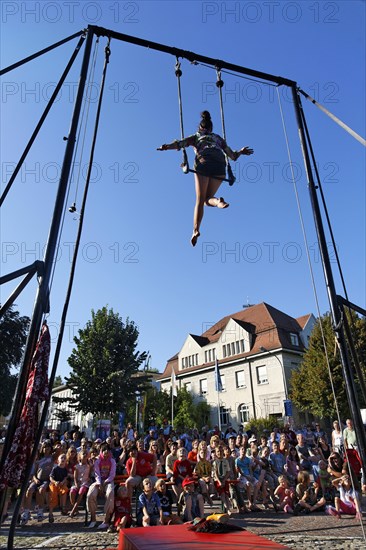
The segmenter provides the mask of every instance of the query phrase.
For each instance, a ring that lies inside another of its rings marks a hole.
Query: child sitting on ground
[[[318,466],[319,467],[318,474],[318,478],[321,492],[325,499],[328,504],[333,504],[335,495],[335,488],[332,484],[331,480],[331,476],[327,469],[327,464],[324,460],[320,460]]]
[[[177,514],[173,514],[172,511],[173,499],[171,493],[167,491],[166,483],[163,479],[159,479],[155,484],[155,489],[160,501],[162,509],[163,515],[163,525],[177,524],[181,524],[182,521]]]
[[[294,509],[295,492],[293,488],[290,487],[288,480],[285,475],[280,475],[278,479],[279,486],[275,489],[274,494],[279,500],[278,506],[286,513],[293,513]]]
[[[298,499],[298,502],[294,509],[294,513],[296,516],[299,512],[304,511],[308,513],[315,511],[325,506],[326,502],[324,496],[319,497],[319,487],[318,483],[314,482],[311,487],[309,472],[305,471],[301,471],[298,475],[298,480],[299,482],[296,487],[296,495]]]
[[[148,478],[143,479],[143,493],[139,497],[137,516],[136,517],[138,526],[148,527],[163,524],[163,518],[162,509],[159,497],[153,490],[152,481]]]
[[[340,496],[335,498],[335,506],[327,505],[326,510],[326,514],[335,516],[339,519],[343,513],[344,514],[354,515],[356,519],[361,520],[362,516],[358,493],[352,488],[351,479],[347,471],[343,470],[343,474],[341,478],[335,479],[331,483],[339,490]]]
[[[50,491],[49,514],[48,519],[50,523],[54,522],[53,510],[58,504],[60,498],[61,515],[67,515],[66,508],[66,500],[69,489],[67,485],[68,471],[66,467],[66,454],[60,454],[57,460],[57,464],[53,468],[50,475],[50,483],[49,487]]]
[[[197,493],[195,489],[195,479],[188,477],[183,480],[182,485],[183,492],[181,494],[179,498],[178,505],[178,509],[183,511],[183,521],[187,522],[192,520],[197,517],[204,518],[204,501],[202,495]]]
[[[131,497],[125,484],[123,483],[117,487],[114,504],[114,515],[112,525],[108,528],[108,532],[119,532],[123,528],[128,528],[132,526],[132,510]]]

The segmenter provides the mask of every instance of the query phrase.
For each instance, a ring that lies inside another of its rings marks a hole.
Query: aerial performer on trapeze
[[[218,198],[215,196],[222,182],[226,177],[226,172],[227,156],[235,162],[240,155],[252,155],[254,150],[248,147],[244,147],[238,151],[234,151],[228,146],[226,142],[220,135],[213,133],[213,126],[210,114],[207,110],[201,113],[201,119],[198,130],[196,133],[181,140],[176,140],[171,143],[163,145],[157,149],[161,151],[174,149],[179,150],[189,146],[193,146],[195,150],[194,174],[195,180],[196,201],[194,210],[193,231],[191,242],[192,246],[195,246],[200,235],[200,226],[203,218],[204,210],[204,205],[223,209],[229,206],[222,196]]]

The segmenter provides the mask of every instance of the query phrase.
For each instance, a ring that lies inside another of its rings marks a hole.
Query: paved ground
[[[306,550],[320,548],[324,550],[366,550],[366,514],[364,513],[362,528],[360,522],[348,516],[341,520],[327,516],[322,512],[308,515],[300,515],[296,517],[281,512],[277,514],[272,510],[247,514],[243,516],[234,513],[231,521],[253,532],[297,550]],[[35,520],[29,521],[27,525],[17,528],[13,547],[31,550],[38,548],[65,550],[99,550],[118,547],[117,535],[84,528],[83,513],[76,518],[65,517],[56,512],[54,524],[50,524],[46,521],[39,523]],[[7,536],[9,525],[9,520],[0,529],[0,548],[4,550],[7,546]],[[214,509],[207,508],[207,512],[220,510],[217,504]],[[102,513],[96,518],[102,522]]]

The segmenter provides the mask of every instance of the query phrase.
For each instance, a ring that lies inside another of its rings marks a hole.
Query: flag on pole
[[[174,369],[172,369],[171,381],[172,393],[173,396],[177,397],[177,389],[176,378]]]
[[[217,392],[221,392],[223,389],[220,373],[219,374],[218,361],[216,357],[215,364],[215,388]]]

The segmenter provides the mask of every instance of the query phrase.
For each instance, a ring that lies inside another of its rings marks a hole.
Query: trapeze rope
[[[326,203],[321,182],[317,165],[315,159],[314,153],[311,142],[306,120],[304,115],[302,106],[301,101],[299,101],[301,117],[304,125],[305,133],[307,138],[313,165],[315,171],[317,182],[320,192],[323,206],[325,213],[329,231],[330,233],[332,243],[336,257],[337,265],[341,279],[344,292],[348,301],[348,296],[344,278],[335,241],[334,236]]]
[[[310,137],[309,132],[300,97],[299,98],[299,104],[300,112],[305,131],[306,136],[318,185],[320,192],[324,210],[332,242],[333,248],[335,252],[336,260],[342,284],[346,299],[348,300],[348,294],[343,274],[332,228],[323,190],[315,157]],[[366,399],[366,387],[363,378],[362,371],[359,365],[360,361],[359,360],[357,346],[353,346],[350,341],[350,332],[348,328],[348,332],[347,336],[352,353],[355,368],[358,376],[364,399]],[[351,327],[355,329],[354,321],[351,314],[350,319]],[[345,319],[344,324],[345,329],[347,329],[347,319]]]
[[[108,39],[108,44],[105,49],[105,61],[103,71],[95,122],[87,175],[86,180],[77,236],[70,273],[69,282],[63,310],[58,339],[52,368],[49,381],[50,389],[52,387],[57,368],[58,361],[67,313],[70,300],[73,282],[75,273],[76,263],[81,238],[85,206],[91,177],[91,168],[93,161],[96,141],[99,124],[100,115],[105,83],[107,68],[109,61],[110,51],[109,47],[110,39]],[[31,458],[28,463],[21,489],[14,508],[12,521],[10,526],[8,538],[8,548],[12,550],[15,529],[20,508],[31,471],[32,465],[36,456],[38,446],[46,419],[50,398],[44,403],[41,420],[37,432]]]
[[[281,118],[285,139],[287,152],[290,165],[292,182],[294,187],[295,196],[297,204],[301,228],[302,230],[305,246],[312,286],[314,294],[321,333],[326,359],[335,405],[339,422],[340,422],[340,415],[331,373],[329,360],[323,327],[322,322],[317,290],[310,256],[307,236],[297,187],[295,175],[294,176],[293,163],[289,143],[287,131],[283,113],[282,105],[277,86],[277,93]]]
[[[226,137],[225,121],[223,104],[222,91],[224,84],[223,80],[221,78],[221,71],[218,69],[216,69],[217,77],[216,85],[219,91],[219,95],[220,111],[222,126],[222,131],[225,142],[227,142]],[[233,173],[228,157],[225,152],[225,156],[226,162],[228,175],[229,185],[233,185],[236,179]]]
[[[338,404],[331,371],[329,359],[321,315],[316,285],[309,251],[308,242],[299,196],[295,177],[293,169],[293,165],[286,126],[279,92],[277,86],[277,93],[283,129],[291,172],[291,176],[294,188],[295,194],[304,241],[310,274],[316,305],[319,323],[328,372],[338,421],[340,426],[342,425]],[[366,540],[366,536],[361,516],[360,522],[364,540]],[[345,453],[348,466],[350,472],[352,472],[347,453]],[[350,475],[353,489],[355,492],[355,489],[352,475]]]
[[[176,61],[175,70],[175,74],[177,78],[178,88],[178,94],[179,112],[180,120],[181,140],[184,141],[183,110],[182,99],[181,86],[180,79],[182,75],[181,65],[177,56]],[[222,96],[221,89],[223,85],[223,81],[219,78],[219,74],[217,71],[218,79],[216,84],[219,89],[220,93],[220,104],[221,118],[223,130],[224,137],[225,141],[225,127],[223,107]],[[196,173],[195,170],[190,169],[189,164],[188,156],[185,148],[183,145],[182,150],[183,158],[181,166],[185,174],[188,174],[189,172]],[[227,181],[231,187],[235,181],[235,177],[232,171],[231,166],[226,155],[225,154],[228,178],[222,178],[222,181]]]
[[[84,105],[83,110],[81,116],[81,120],[78,139],[79,139],[83,125],[84,116],[86,111],[86,116],[85,120],[84,131],[81,147],[79,165],[75,191],[74,204],[76,203],[77,198],[78,190],[82,167],[82,159],[83,155],[86,136],[86,133],[91,104],[90,97],[88,99],[88,93],[91,94],[91,89],[90,87],[91,83],[94,83],[94,78],[96,63],[97,56],[99,47],[99,36],[95,43],[91,68],[88,81],[86,88],[86,96],[84,100]],[[71,183],[75,165],[75,161],[77,153],[78,147],[78,143],[75,151],[74,160],[71,174],[70,181]]]
[[[85,134],[87,125],[91,102],[87,101],[87,97],[85,97],[80,123],[78,135],[76,139],[76,144],[69,178],[67,194],[65,200],[61,223],[56,248],[58,251],[62,235],[66,213],[71,186],[77,152],[79,146],[81,130],[86,107],[86,105],[88,106],[84,129],[84,139],[80,156],[79,173],[77,183],[79,183],[80,169],[82,158],[85,138]],[[87,96],[91,80],[94,81],[94,77],[97,53],[98,49],[99,39],[98,37],[94,46],[93,58],[91,67],[90,67],[88,80],[86,88],[86,94]],[[50,277],[49,292],[51,291],[56,267],[56,261],[54,263]]]

